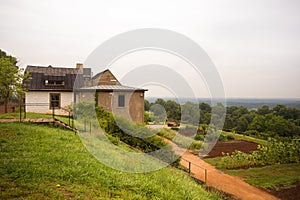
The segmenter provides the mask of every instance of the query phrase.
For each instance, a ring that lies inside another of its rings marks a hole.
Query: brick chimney
[[[82,74],[83,74],[83,64],[81,63],[76,63],[76,69],[78,70],[77,73]]]
[[[81,63],[76,63],[76,69],[83,69],[83,64]]]

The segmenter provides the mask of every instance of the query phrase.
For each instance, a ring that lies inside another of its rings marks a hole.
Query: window
[[[57,109],[55,108],[60,108],[60,93],[50,93],[50,109],[54,108]]]
[[[118,98],[118,107],[124,107],[125,105],[125,95],[119,95]]]
[[[59,81],[45,80],[45,85],[48,86],[63,86],[64,85],[64,81]]]

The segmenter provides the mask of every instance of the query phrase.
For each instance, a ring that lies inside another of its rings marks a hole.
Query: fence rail
[[[76,129],[74,126],[73,112],[67,109],[63,108],[59,108],[59,110],[62,110],[67,113],[67,115],[63,115],[68,117],[68,123],[66,123],[57,118],[56,116],[60,116],[62,115],[57,115],[55,111],[57,108],[52,107],[52,118],[54,122],[60,121],[60,124],[65,124],[64,126],[74,131],[76,131]],[[20,105],[19,106],[19,120],[21,123],[22,119],[22,110],[24,111],[24,115],[23,119],[26,119],[26,107],[35,106],[33,107],[42,106],[44,107],[47,106],[49,107],[51,105],[48,103],[24,103]],[[69,126],[66,126],[67,125]]]
[[[192,170],[192,166],[194,166],[201,169],[202,171],[203,169],[204,175],[204,183],[208,182],[207,181],[207,169],[195,163],[193,163],[190,161],[186,159],[182,158],[181,158],[182,160],[188,163],[188,171],[191,176]],[[199,180],[200,182],[201,180],[195,177],[194,178]]]

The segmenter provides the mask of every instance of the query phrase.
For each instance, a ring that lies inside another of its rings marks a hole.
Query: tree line
[[[267,106],[263,106],[257,109],[248,109],[242,106],[232,106],[226,107],[219,103],[213,106],[206,103],[197,103],[187,102],[181,105],[173,100],[164,100],[160,98],[153,102],[145,101],[145,109],[146,113],[150,112],[155,115],[165,112],[165,119],[169,121],[175,121],[181,123],[186,123],[201,126],[210,124],[211,121],[218,121],[214,118],[219,118],[226,112],[225,120],[223,130],[241,133],[241,134],[252,135],[263,138],[274,137],[289,137],[300,136],[300,110],[295,108],[286,107],[285,105],[276,105],[275,107],[271,108]],[[149,115],[144,118],[150,121]],[[157,105],[161,105],[160,109],[156,109]]]

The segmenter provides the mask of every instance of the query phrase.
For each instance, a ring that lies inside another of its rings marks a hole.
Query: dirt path
[[[199,167],[200,166],[203,168],[207,169],[207,180],[206,184],[213,187],[225,192],[233,195],[243,200],[273,200],[278,199],[271,195],[266,192],[248,184],[238,177],[234,177],[226,174],[218,170],[213,166],[207,163],[201,159],[197,156],[187,151],[184,152],[184,150],[173,144],[173,149],[179,154],[183,153],[181,163],[183,166],[188,167],[188,161],[195,164],[191,164],[191,171],[194,175],[194,177],[203,181],[205,180],[205,174],[204,170]]]

